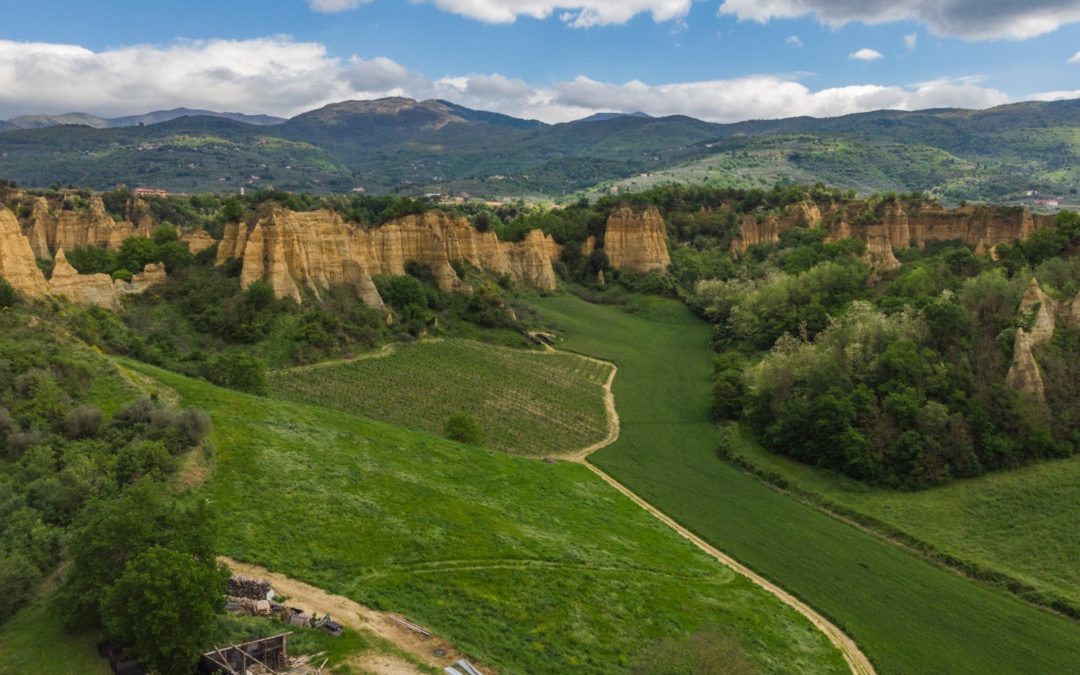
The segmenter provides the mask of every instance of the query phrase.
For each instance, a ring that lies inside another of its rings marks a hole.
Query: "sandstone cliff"
[[[77,304],[88,305],[96,305],[113,309],[118,307],[119,303],[111,277],[107,274],[99,274],[81,275],[67,260],[63,248],[56,253],[48,290],[50,294],[64,297]]]
[[[1008,373],[1007,382],[1010,386],[1039,400],[1045,400],[1044,385],[1041,370],[1034,356],[1033,349],[1048,343],[1053,339],[1059,316],[1067,322],[1071,321],[1080,326],[1080,296],[1071,303],[1065,302],[1057,303],[1042,290],[1036,278],[1032,279],[1022,298],[1019,309],[1021,313],[1035,312],[1033,319],[1031,330],[1019,329],[1014,342],[1013,362]]]
[[[777,242],[783,233],[800,226],[819,226],[825,228],[828,241],[850,238],[862,239],[867,245],[867,261],[881,269],[890,269],[900,266],[894,251],[912,248],[923,248],[930,243],[958,240],[971,247],[979,255],[990,254],[997,245],[1027,237],[1032,231],[1049,223],[1049,216],[1034,216],[1025,209],[970,205],[950,210],[930,201],[906,201],[894,200],[875,205],[860,202],[830,205],[823,209],[814,204],[801,203],[789,206],[779,212],[748,215],[742,221],[740,231],[733,240],[732,250],[737,253],[745,252],[751,245]]]
[[[190,252],[194,255],[210,248],[219,243],[209,235],[205,230],[198,229],[181,235],[180,240],[188,245]]]
[[[6,206],[0,204],[0,277],[4,278],[15,290],[33,297],[42,295],[48,290],[43,274],[37,266],[35,256],[30,243],[23,233],[17,218]]]
[[[1007,375],[1007,384],[1014,389],[1024,393],[1040,401],[1045,400],[1044,383],[1040,369],[1034,357],[1032,335],[1023,329],[1019,329],[1015,337],[1013,363]]]
[[[275,205],[261,212],[249,222],[228,224],[217,252],[218,265],[236,257],[242,260],[241,284],[246,287],[260,279],[272,286],[279,297],[290,297],[302,302],[301,286],[318,295],[320,290],[336,284],[352,285],[367,305],[383,307],[371,277],[376,274],[403,275],[407,261],[413,260],[431,267],[441,289],[450,292],[472,292],[469,286],[461,280],[450,263],[459,262],[498,274],[507,274],[517,282],[548,290],[555,289],[557,281],[551,264],[561,249],[551,238],[538,231],[530,232],[522,242],[500,242],[494,232],[478,232],[465,218],[439,211],[407,216],[368,230],[343,221],[338,214],[327,210],[297,213]]]
[[[35,199],[25,232],[37,257],[47,259],[51,257],[51,253],[61,249],[69,250],[86,246],[97,246],[113,249],[118,248],[125,239],[134,236],[151,236],[153,223],[145,203],[137,199],[130,200],[127,207],[127,216],[136,220],[126,220],[118,222],[107,212],[100,196],[92,194],[85,209],[67,208],[51,209],[48,201],[41,197]],[[73,199],[69,195],[64,205],[71,208]]]
[[[638,209],[622,206],[613,211],[606,224],[603,247],[613,268],[625,271],[642,273],[656,270],[665,271],[670,264],[670,260],[666,239],[666,225],[658,209],[654,206]]]

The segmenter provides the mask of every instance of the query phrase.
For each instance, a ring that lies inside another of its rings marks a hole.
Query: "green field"
[[[718,434],[708,415],[712,372],[708,344],[711,329],[676,301],[642,300],[634,316],[615,306],[595,306],[565,295],[534,301],[543,317],[566,332],[564,347],[614,361],[620,368],[613,388],[621,419],[620,441],[594,455],[593,461],[647,500],[708,541],[799,596],[847,630],[882,673],[1056,673],[1073,671],[1080,660],[1080,624],[1045,612],[921,560],[895,546],[800,503],[716,457]]]
[[[379,356],[310,367],[276,371],[268,379],[272,396],[283,400],[316,404],[410,429],[441,435],[448,416],[462,412],[472,415],[481,425],[485,446],[513,453],[532,455],[565,453],[588,446],[606,437],[606,419],[602,386],[610,374],[610,366],[573,355],[488,346],[475,341],[455,339],[423,342],[402,346]]]
[[[465,652],[510,674],[558,671],[609,672],[627,667],[655,638],[684,636],[706,626],[718,627],[741,640],[754,662],[766,672],[844,672],[841,655],[798,614],[697,550],[578,464],[550,464],[462,445],[326,409],[248,396],[133,363],[128,364],[176,389],[185,404],[209,410],[214,419],[215,471],[204,488],[220,509],[224,526],[221,553],[278,571],[383,610],[399,611],[446,636]]]
[[[1076,536],[1080,499],[1080,456],[993,474],[919,492],[901,492],[871,488],[850,479],[772,454],[740,434],[735,437],[735,451],[754,466],[781,475],[793,488],[823,498],[828,503],[859,512],[926,543],[941,553],[978,564],[982,568],[1003,572],[1041,592],[1058,596],[1080,607],[1080,537]]]
[[[93,634],[72,635],[63,629],[59,615],[43,598],[23,609],[0,626],[0,674],[23,675],[30,673],[76,673],[88,675],[106,675],[112,672],[107,661],[99,656],[96,649],[97,635]]]

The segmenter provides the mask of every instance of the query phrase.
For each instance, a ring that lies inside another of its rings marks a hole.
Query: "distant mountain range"
[[[333,192],[469,193],[476,196],[576,197],[591,190],[640,189],[665,181],[764,188],[783,182],[819,182],[860,191],[930,191],[947,201],[974,200],[1013,202],[1035,193],[1074,200],[1080,181],[1080,101],[1029,102],[982,110],[879,111],[826,119],[806,117],[719,125],[683,116],[654,118],[642,113],[602,113],[569,123],[551,124],[467,108],[445,100],[387,99],[336,103],[288,119],[179,109],[108,120],[84,114],[18,117],[0,126],[0,178],[28,185],[72,184],[100,189],[118,184],[159,187],[174,191],[232,191],[270,186],[297,191]]]
[[[46,114],[17,116],[5,121],[0,121],[0,132],[15,129],[32,129],[66,125],[83,125],[98,129],[127,127],[156,124],[184,117],[203,116],[227,119],[262,126],[281,124],[286,119],[265,115],[248,115],[240,113],[218,112],[196,109],[178,108],[173,110],[154,111],[149,113],[115,118],[104,118],[86,113]]]

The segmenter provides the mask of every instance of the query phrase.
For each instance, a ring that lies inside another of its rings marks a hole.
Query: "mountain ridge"
[[[1011,202],[1030,192],[1074,196],[1080,186],[1080,101],[1024,102],[983,110],[874,111],[829,118],[799,117],[720,124],[681,115],[658,117],[624,114],[552,124],[467,108],[447,100],[395,98],[335,102],[270,126],[218,116],[180,116],[155,124],[97,129],[86,126],[57,126],[0,132],[0,177],[33,187],[59,182],[103,189],[119,183],[153,185],[176,191],[225,191],[272,186],[296,191],[335,192],[467,193],[492,197],[570,197],[588,190],[635,190],[663,181],[769,188],[778,183],[823,183],[864,193],[879,191],[926,191],[951,203],[967,200]]]

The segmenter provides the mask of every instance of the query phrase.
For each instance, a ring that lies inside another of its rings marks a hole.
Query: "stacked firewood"
[[[266,580],[239,575],[235,575],[230,578],[228,586],[228,596],[235,598],[246,598],[254,600],[266,600],[271,589],[270,583]]]

